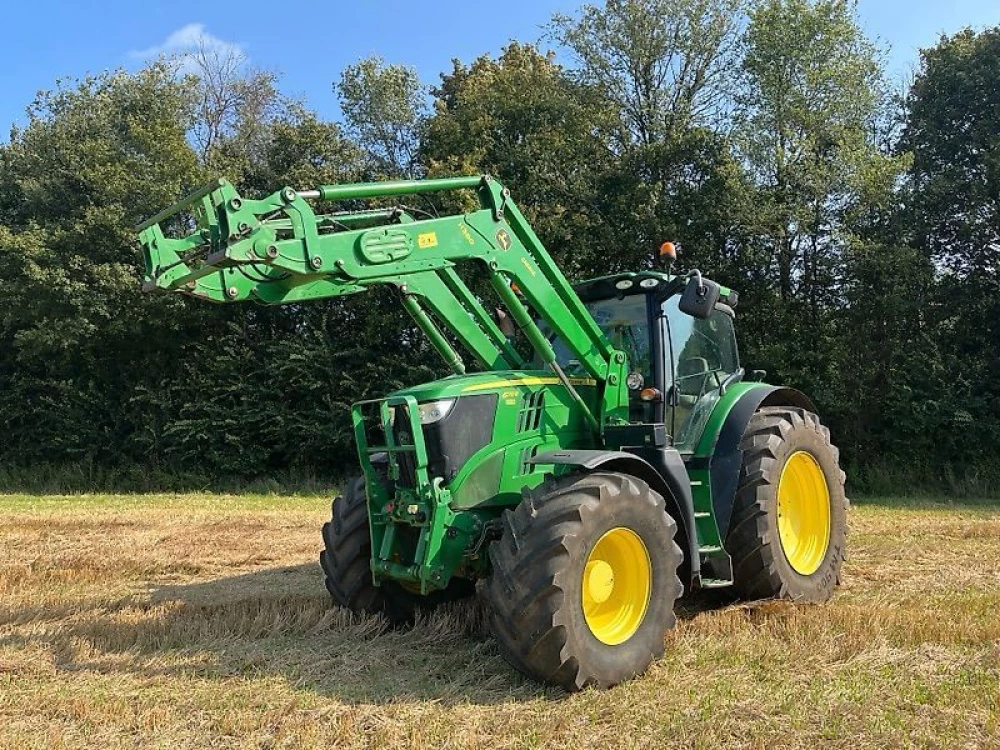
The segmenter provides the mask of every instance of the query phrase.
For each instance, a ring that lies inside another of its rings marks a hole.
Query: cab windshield
[[[740,367],[732,316],[718,308],[706,319],[698,319],[681,312],[678,307],[679,296],[666,301],[663,309],[669,329],[669,353],[673,382],[668,388],[668,401],[673,407],[673,433],[675,447],[682,452],[693,451],[713,410],[721,397],[721,384]]]
[[[630,421],[646,421],[647,405],[639,400],[639,393],[642,388],[653,384],[650,323],[647,305],[647,294],[634,294],[622,298],[614,297],[584,304],[614,348],[623,352],[627,355],[632,380],[638,375],[642,383],[636,388],[630,389]],[[558,363],[569,376],[586,376],[586,371],[562,340],[556,337],[552,342]]]
[[[664,301],[658,315],[666,319],[667,338],[664,343],[664,400],[669,410],[665,415],[675,447],[682,452],[692,451],[721,395],[721,385],[740,368],[732,316],[718,308],[707,319],[698,319],[679,311],[679,294]],[[655,386],[649,313],[647,307],[648,295],[640,293],[621,297],[613,297],[590,302],[585,305],[614,348],[625,352],[628,358],[631,383],[629,417],[632,422],[650,421],[651,413],[647,404],[639,399],[640,389]],[[559,363],[569,376],[587,377],[586,371],[562,339],[549,335]]]
[[[647,307],[647,294],[638,294],[620,298],[610,298],[584,304],[613,347],[626,353],[631,372],[638,372],[642,375],[644,383],[652,384],[651,340]],[[559,365],[569,374],[577,376],[586,376],[586,371],[562,339],[553,336],[543,327],[552,342]]]

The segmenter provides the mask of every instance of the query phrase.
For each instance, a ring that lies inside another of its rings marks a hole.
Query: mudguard
[[[713,503],[716,520],[721,537],[724,541],[728,534],[743,456],[743,452],[739,446],[748,423],[758,409],[769,406],[789,406],[802,408],[815,413],[816,408],[811,399],[796,389],[785,387],[767,386],[747,390],[730,408],[708,462],[711,480]],[[692,465],[700,461],[692,458]]]
[[[690,579],[692,583],[700,581],[700,558],[696,533],[693,501],[688,476],[681,456],[674,448],[650,449],[659,455],[652,457],[657,465],[634,453],[609,450],[562,450],[539,453],[529,463],[577,466],[589,472],[600,469],[629,474],[643,480],[664,497],[668,511],[677,521],[684,538],[686,564],[690,567]]]

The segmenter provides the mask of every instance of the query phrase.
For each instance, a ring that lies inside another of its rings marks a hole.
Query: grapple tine
[[[204,185],[178,202],[138,225],[134,229],[136,233],[141,233],[148,228],[158,224],[174,216],[190,206],[200,201],[214,191],[229,184],[225,179],[219,178]]]
[[[145,292],[158,289],[175,290],[189,287],[191,282],[210,274],[216,269],[206,266],[206,259],[220,244],[220,212],[224,212],[226,204],[240,199],[235,190],[227,180],[221,178],[208,183],[168,208],[136,226],[143,252],[146,272],[142,288]],[[197,226],[184,237],[168,237],[164,231],[164,223],[187,210],[197,217]]]

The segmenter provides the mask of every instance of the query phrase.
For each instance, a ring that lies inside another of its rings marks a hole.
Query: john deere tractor
[[[733,320],[738,294],[694,272],[674,273],[672,246],[662,247],[666,268],[613,274],[570,285],[501,183],[487,176],[282,189],[260,200],[244,199],[225,179],[213,182],[138,227],[146,268],[144,290],[165,290],[219,303],[291,304],[360,293],[381,285],[395,288],[398,298],[454,374],[351,407],[361,472],[333,503],[320,558],[329,592],[337,605],[406,622],[420,608],[476,591],[487,608],[489,625],[507,661],[528,676],[573,691],[589,686],[607,687],[641,673],[665,651],[665,633],[675,625],[674,605],[685,591],[731,586],[741,597],[824,601],[838,584],[844,555],[846,499],[837,451],[806,394],[748,377],[739,361]],[[466,213],[433,217],[401,204],[400,197],[444,191],[470,191],[479,207]]]

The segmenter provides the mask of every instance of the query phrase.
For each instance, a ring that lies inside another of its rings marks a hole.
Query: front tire
[[[665,511],[664,499],[640,480],[624,474],[598,472],[565,477],[525,492],[521,504],[503,515],[503,536],[488,549],[493,569],[479,591],[487,606],[488,623],[506,659],[526,676],[576,692],[589,685],[606,688],[644,672],[664,651],[664,633],[675,626],[674,603],[683,591],[677,572],[683,555],[674,541],[676,523]]]
[[[469,596],[475,591],[470,581],[453,577],[446,589],[423,596],[405,589],[394,581],[385,581],[379,586],[374,585],[370,564],[372,553],[367,502],[364,477],[357,477],[347,482],[342,496],[335,498],[332,504],[332,519],[322,527],[324,547],[320,554],[320,563],[325,575],[325,585],[335,603],[356,613],[384,615],[392,624],[404,624],[412,622],[418,609],[431,609],[442,603]]]
[[[742,438],[743,462],[726,546],[733,559],[736,590],[747,600],[777,597],[812,602],[828,601],[839,582],[845,553],[847,501],[844,490],[844,474],[838,465],[839,453],[830,440],[830,432],[813,412],[791,407],[764,407],[752,417]]]

